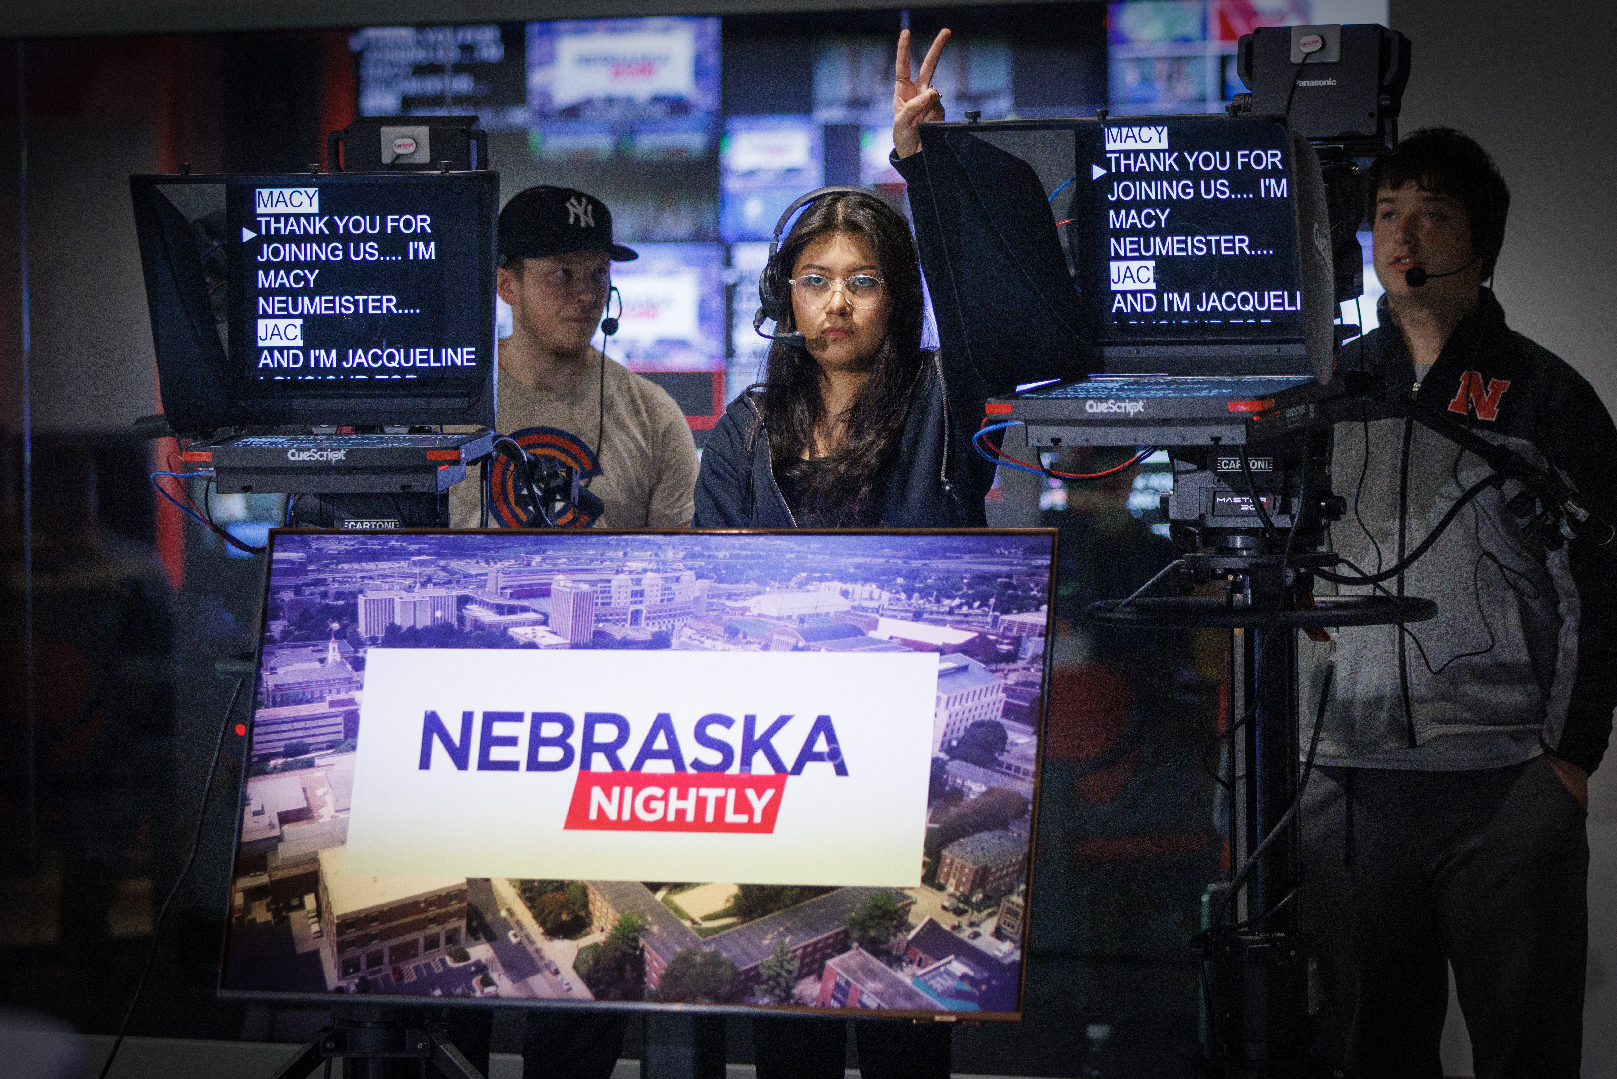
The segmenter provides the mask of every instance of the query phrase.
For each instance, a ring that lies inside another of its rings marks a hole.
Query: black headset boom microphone
[[[799,209],[824,196],[840,193],[871,194],[863,188],[837,184],[817,189],[801,196],[789,205],[779,219],[772,235],[766,265],[761,273],[758,286],[760,306],[752,326],[759,336],[803,348],[807,342],[804,335],[796,331],[780,332],[780,327],[790,311],[789,268],[777,266],[777,257],[783,233]],[[776,322],[776,332],[765,334],[760,327],[766,319]]]
[[[619,328],[620,323],[619,318],[608,314],[599,325],[604,335],[609,336],[615,335]],[[609,302],[611,297],[617,297],[619,317],[622,313],[622,303],[621,294],[616,285],[610,286]]]
[[[1477,255],[1461,266],[1453,270],[1442,273],[1432,274],[1419,267],[1414,267],[1406,271],[1404,276],[1406,283],[1409,287],[1416,288],[1423,286],[1427,281],[1454,275],[1460,273],[1482,260],[1483,255]]]
[[[1485,184],[1486,204],[1485,208],[1487,233],[1483,237],[1483,250],[1475,254],[1469,261],[1453,270],[1435,274],[1418,267],[1407,270],[1404,275],[1407,286],[1418,289],[1428,281],[1457,274],[1486,259],[1497,259],[1502,247],[1505,214],[1508,214],[1509,197],[1507,188],[1504,193],[1502,206],[1493,184]],[[1492,276],[1492,266],[1484,278]],[[1473,251],[1477,247],[1473,233]]]

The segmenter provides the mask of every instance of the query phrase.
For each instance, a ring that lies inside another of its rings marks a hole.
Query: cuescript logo
[[[1144,401],[1106,400],[1104,401],[1086,401],[1085,406],[1085,412],[1096,414],[1112,414],[1121,413],[1132,417],[1142,412],[1144,408]]]
[[[288,449],[286,456],[289,461],[298,462],[331,462],[344,460],[346,455],[346,449],[329,449],[322,448],[309,450]]]

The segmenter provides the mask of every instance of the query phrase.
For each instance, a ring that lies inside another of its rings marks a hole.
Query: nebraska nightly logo
[[[563,828],[567,830],[773,833],[788,777],[803,775],[810,765],[819,765],[845,778],[849,773],[831,715],[735,718],[721,713],[706,713],[693,724],[693,753],[688,760],[670,712],[661,712],[647,725],[627,768],[622,761],[637,732],[629,719],[619,713],[585,712],[581,725],[564,712],[462,711],[456,732],[433,710],[425,710],[421,730],[419,770],[450,766],[461,771],[562,772],[577,764],[578,771]],[[527,732],[525,755],[518,732],[525,724]],[[651,762],[664,762],[665,770],[645,771]]]

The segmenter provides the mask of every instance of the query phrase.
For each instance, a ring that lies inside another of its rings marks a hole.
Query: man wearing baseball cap
[[[605,509],[571,514],[565,523],[615,528],[680,528],[691,523],[697,462],[693,439],[680,408],[662,388],[613,361],[592,345],[611,294],[610,263],[638,258],[636,251],[613,242],[611,214],[603,202],[581,191],[538,185],[516,194],[505,206],[498,221],[498,294],[511,308],[514,332],[500,342],[497,429],[532,451],[549,452],[573,464]],[[460,484],[451,493],[451,516],[456,527],[476,527],[480,517],[476,484]],[[496,481],[490,524],[519,524]]]

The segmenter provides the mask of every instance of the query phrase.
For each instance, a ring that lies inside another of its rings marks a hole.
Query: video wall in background
[[[371,27],[353,34],[361,115],[477,115],[488,131],[505,198],[533,182],[589,189],[611,206],[618,238],[642,251],[642,260],[613,270],[626,303],[620,332],[607,351],[641,372],[708,371],[723,379],[728,399],[756,380],[769,343],[752,332],[757,276],[777,219],[796,196],[828,183],[866,186],[906,210],[902,180],[889,163],[893,50],[900,26],[911,26],[918,58],[937,29],[947,24],[956,34],[933,79],[951,119],[973,110],[986,119],[1088,115],[1104,107],[1117,114],[1217,112],[1242,88],[1233,68],[1237,39],[1260,25],[1387,21],[1387,0],[1124,0],[1117,2],[707,17],[662,17],[459,26]]]

